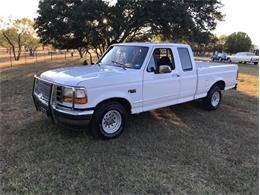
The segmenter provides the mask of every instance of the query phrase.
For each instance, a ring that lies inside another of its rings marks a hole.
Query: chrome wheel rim
[[[212,96],[211,101],[212,106],[216,107],[219,103],[220,101],[220,93],[216,91],[217,92],[214,92]]]
[[[103,116],[102,123],[102,127],[105,132],[109,134],[112,134],[119,130],[120,127],[122,123],[122,117],[120,113],[118,112],[120,111],[115,110],[111,110],[109,111]]]

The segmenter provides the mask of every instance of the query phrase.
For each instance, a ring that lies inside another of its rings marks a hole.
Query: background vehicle
[[[179,44],[129,43],[115,44],[110,47],[96,65],[57,69],[48,71],[41,74],[40,77],[35,76],[33,95],[35,105],[37,110],[42,110],[55,121],[71,125],[86,125],[89,121],[93,135],[108,138],[113,138],[120,135],[124,129],[127,118],[127,114],[134,114],[202,98],[206,109],[211,110],[215,110],[219,107],[221,100],[221,90],[228,90],[236,87],[236,81],[238,70],[238,65],[232,65],[203,62],[196,63],[193,58],[193,54],[189,45]]]
[[[231,55],[227,56],[227,60],[230,62],[241,63],[254,63],[255,65],[259,63],[259,56],[256,56],[254,53],[250,52],[240,52],[238,53],[234,54],[236,55]]]
[[[226,61],[227,59],[227,54],[225,53],[220,53],[216,54],[211,57],[212,61]]]

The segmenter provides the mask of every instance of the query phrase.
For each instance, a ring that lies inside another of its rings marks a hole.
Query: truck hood
[[[82,86],[89,85],[89,87],[96,87],[100,85],[104,85],[104,83],[109,84],[121,83],[125,81],[130,81],[131,79],[129,80],[125,78],[126,76],[131,78],[135,80],[135,81],[139,79],[136,76],[130,77],[133,73],[141,72],[139,70],[131,69],[124,69],[120,67],[104,65],[89,65],[87,66],[82,66],[62,68],[51,70],[44,72],[40,75],[41,78],[48,81],[62,85],[73,86]],[[113,79],[110,78],[113,77]]]

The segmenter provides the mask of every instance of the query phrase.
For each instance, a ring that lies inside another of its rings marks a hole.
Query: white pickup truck
[[[43,111],[56,122],[74,126],[85,126],[89,125],[92,131],[93,135],[105,138],[113,138],[120,135],[124,129],[128,114],[134,114],[182,103],[202,98],[205,106],[208,110],[214,110],[219,107],[221,100],[221,90],[235,89],[237,85],[238,65],[219,64],[203,62],[194,62],[193,55],[190,45],[180,44],[164,43],[160,44],[156,43],[123,43],[112,45],[95,65],[61,68],[44,72],[39,77],[35,76],[32,95],[37,110]]]

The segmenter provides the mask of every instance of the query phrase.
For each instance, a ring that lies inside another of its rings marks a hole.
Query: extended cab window
[[[188,71],[192,70],[192,64],[189,52],[187,48],[178,48],[178,53],[180,58],[181,64],[183,71]]]
[[[149,72],[153,72],[157,70],[158,70],[160,65],[169,65],[173,71],[175,68],[174,60],[172,52],[170,48],[158,48],[156,49],[155,49],[151,58],[148,65],[147,70]]]

